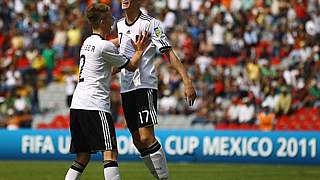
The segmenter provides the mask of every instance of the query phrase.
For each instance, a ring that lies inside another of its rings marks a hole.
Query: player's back
[[[93,34],[85,40],[81,48],[80,53],[79,76],[79,80],[75,91],[73,97],[71,108],[74,109],[100,110],[103,111],[110,111],[110,103],[109,92],[110,88],[109,86],[111,78],[111,70],[112,64],[108,62],[104,56],[103,52],[107,50],[111,53],[115,53],[116,50],[114,45],[110,42],[105,40],[99,35]]]

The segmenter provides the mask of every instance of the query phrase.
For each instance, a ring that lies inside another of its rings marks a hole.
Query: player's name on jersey
[[[81,48],[81,50],[87,51],[94,52],[95,48],[95,46],[94,45],[86,44],[88,45],[83,45]]]

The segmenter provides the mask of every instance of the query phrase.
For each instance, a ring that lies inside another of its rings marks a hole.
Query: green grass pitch
[[[320,180],[320,166],[272,165],[242,164],[212,164],[190,163],[169,163],[169,165],[171,180],[249,180]],[[64,179],[64,175],[71,163],[66,161],[0,161],[0,180],[60,180]],[[120,162],[120,171],[122,180],[151,180],[153,179],[142,162]],[[91,161],[83,175],[81,180],[103,180],[103,175],[102,164],[96,161]]]

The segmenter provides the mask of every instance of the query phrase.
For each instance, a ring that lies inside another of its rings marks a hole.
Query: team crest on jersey
[[[157,37],[160,37],[162,33],[161,28],[159,27],[155,27],[157,28],[154,28],[155,33]]]

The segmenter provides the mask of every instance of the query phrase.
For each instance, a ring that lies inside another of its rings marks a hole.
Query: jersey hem
[[[125,93],[140,89],[151,89],[158,90],[158,88],[151,87],[147,87],[141,86],[142,87],[135,88],[133,89],[120,91],[120,93]]]
[[[101,111],[106,112],[111,114],[111,111],[106,110],[97,108],[79,108],[71,107],[70,110],[72,109],[79,110],[88,110],[97,111]]]

